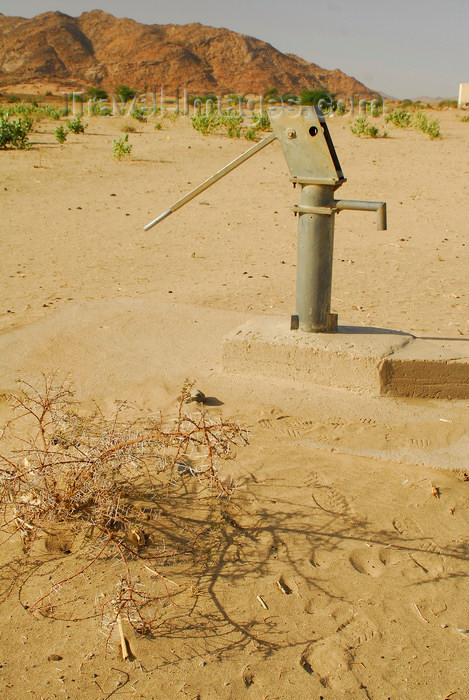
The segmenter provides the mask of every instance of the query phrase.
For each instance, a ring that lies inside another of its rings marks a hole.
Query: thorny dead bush
[[[129,423],[124,419],[125,405],[121,405],[110,421],[98,410],[87,418],[81,417],[71,389],[45,376],[44,389],[38,390],[26,383],[21,383],[21,391],[9,398],[14,414],[0,435],[5,448],[0,455],[0,530],[4,539],[20,533],[26,557],[36,540],[57,526],[67,527],[74,536],[83,535],[88,544],[75,572],[59,581],[52,582],[50,589],[27,607],[50,614],[57,596],[65,585],[100,561],[114,559],[121,563],[118,582],[112,594],[101,596],[99,607],[107,644],[118,621],[123,617],[141,634],[149,634],[160,624],[172,600],[164,578],[157,569],[179,556],[200,552],[200,542],[204,534],[202,528],[190,527],[186,533],[176,532],[174,539],[165,531],[166,541],[158,536],[162,503],[169,490],[176,490],[188,474],[201,489],[208,487],[219,496],[230,497],[233,483],[222,481],[219,475],[220,461],[234,458],[233,446],[247,443],[248,433],[237,422],[209,416],[202,404],[194,413],[188,410],[192,383],[184,384],[175,417],[164,423],[161,414]],[[143,569],[147,569],[160,584],[148,593],[140,580]],[[176,519],[172,517],[168,521],[177,529]]]

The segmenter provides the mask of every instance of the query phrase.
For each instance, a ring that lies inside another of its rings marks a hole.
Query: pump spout
[[[369,211],[377,211],[377,231],[387,230],[387,217],[386,202],[373,202],[350,200],[335,200],[334,205],[337,212],[344,210]]]

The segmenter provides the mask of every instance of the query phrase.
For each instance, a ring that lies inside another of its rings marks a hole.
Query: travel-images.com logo
[[[221,115],[228,112],[247,118],[255,119],[264,111],[273,112],[281,107],[293,112],[309,105],[307,101],[301,104],[298,97],[290,96],[286,99],[260,95],[256,98],[231,95],[227,97],[209,96],[190,97],[185,88],[181,91],[177,90],[175,95],[165,95],[163,88],[159,90],[133,93],[130,99],[126,100],[119,94],[110,94],[106,97],[92,97],[87,99],[88,92],[64,89],[59,92],[64,95],[67,111],[72,111],[73,115],[84,114],[91,116],[129,116],[138,111],[146,118],[153,116],[162,116],[166,114],[176,114],[184,116],[203,113]],[[323,97],[315,102],[326,117],[339,116],[384,116],[386,110],[384,98],[379,96],[371,99],[354,95],[350,96]]]

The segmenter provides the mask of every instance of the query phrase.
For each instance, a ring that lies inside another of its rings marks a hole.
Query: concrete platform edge
[[[285,317],[259,317],[252,319],[226,336],[222,345],[222,366],[224,372],[263,376],[356,391],[364,391],[377,395],[424,398],[469,399],[469,341],[465,339],[425,338],[402,332],[379,328],[340,326],[337,333],[308,334],[289,330],[289,319]]]

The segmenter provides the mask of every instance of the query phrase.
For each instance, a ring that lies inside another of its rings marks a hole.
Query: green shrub
[[[156,122],[154,126],[155,131],[156,130],[160,130],[162,129],[162,125],[161,122]]]
[[[81,115],[77,115],[75,119],[71,120],[67,120],[67,127],[69,131],[75,134],[84,133],[86,126],[82,123],[81,119]]]
[[[142,108],[140,107],[135,107],[131,114],[132,117],[138,121],[143,123],[147,122],[147,118]]]
[[[396,126],[402,128],[411,127],[412,115],[408,112],[407,112],[402,108],[395,108],[390,114],[386,115],[385,120],[386,124],[390,122]]]
[[[119,160],[127,156],[130,156],[132,148],[132,145],[128,143],[128,133],[126,136],[119,139],[113,141],[113,157]]]
[[[227,125],[227,136],[230,138],[239,138],[241,135],[241,126],[238,124],[233,123]]]
[[[8,146],[12,148],[27,149],[30,147],[28,141],[28,135],[32,128],[32,120],[23,117],[19,117],[16,119],[11,119],[9,113],[7,113],[0,115],[0,149],[6,149]]]
[[[235,93],[232,93],[227,95],[226,99],[227,101],[232,103],[233,107],[235,104],[237,108],[238,107],[240,99],[242,103],[244,97],[243,95],[239,95]]]
[[[426,115],[420,112],[415,115],[413,123],[414,130],[421,131],[427,134],[432,140],[438,138],[440,135],[440,131],[439,120],[435,119],[431,121],[428,119]]]
[[[122,131],[125,133],[132,133],[136,132],[136,126],[135,126],[132,124],[125,124],[121,127],[121,131]]]
[[[455,100],[448,99],[440,101],[440,102],[438,106],[440,108],[457,108],[458,106],[458,101],[456,100]]]
[[[241,126],[243,118],[237,114],[225,111],[220,117],[219,122],[220,125],[226,128],[227,133],[228,137],[232,138],[234,137],[239,138],[241,134]]]
[[[367,117],[358,117],[350,126],[351,132],[358,136],[363,136],[371,138],[385,138],[389,135],[385,130],[380,134],[378,128],[367,121]]]
[[[20,117],[32,119],[37,116],[38,109],[32,105],[28,103],[21,102],[12,106],[8,106],[2,110],[2,112],[11,115],[20,116]]]
[[[60,125],[53,132],[56,138],[59,143],[64,143],[66,140],[67,136],[67,132],[65,128],[61,125]]]
[[[257,129],[262,131],[266,131],[271,130],[271,126],[270,119],[266,111],[262,110],[258,115],[253,115],[254,117],[253,122],[253,126]]]
[[[208,135],[206,134],[213,133],[220,125],[220,121],[218,115],[212,114],[208,115],[202,114],[194,114],[191,118],[192,126],[203,135]]]
[[[112,110],[105,102],[99,101],[97,102],[93,102],[88,105],[88,112],[90,116],[108,116],[112,115]]]
[[[371,138],[377,138],[378,136],[379,130],[376,126],[372,125],[368,125],[364,133],[367,136]]]
[[[462,122],[469,122],[469,115],[468,115],[461,117],[460,120]]]
[[[251,127],[246,130],[246,131],[244,135],[247,141],[255,141],[259,140],[258,134],[256,129],[255,127]]]
[[[64,110],[62,110],[50,105],[43,105],[42,109],[47,117],[55,121],[59,120],[61,116],[64,116]]]
[[[0,108],[0,113],[19,116],[34,121],[39,121],[47,118],[57,120],[67,112],[52,105],[47,105],[36,106],[32,104],[23,102],[12,106],[11,105]]]

